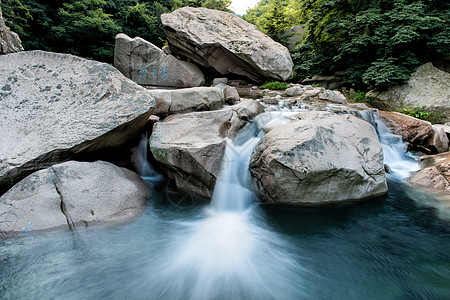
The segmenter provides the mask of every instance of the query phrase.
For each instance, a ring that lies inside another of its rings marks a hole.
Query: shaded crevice
[[[56,191],[60,198],[60,208],[63,215],[65,216],[69,229],[73,231],[76,231],[75,225],[67,210],[66,206],[64,202],[64,198],[62,193],[60,189],[59,190],[57,175],[54,169],[52,168],[50,168],[50,169],[54,175],[53,185],[54,185]]]

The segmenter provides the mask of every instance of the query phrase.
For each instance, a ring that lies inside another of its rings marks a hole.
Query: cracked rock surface
[[[31,231],[39,231],[60,228],[68,228],[75,230],[97,224],[112,224],[126,222],[138,216],[143,210],[146,200],[150,198],[151,193],[150,186],[132,171],[118,167],[110,163],[99,161],[92,163],[70,161],[33,173],[18,183],[0,198],[0,212],[17,216],[17,223],[8,227],[12,234],[20,234],[26,226]]]
[[[150,148],[154,157],[176,183],[177,187],[205,197],[210,197],[217,177],[219,173],[225,146],[225,138],[231,138],[250,120],[265,110],[258,101],[248,100],[235,105],[214,111],[197,112],[173,115],[155,124],[150,141]]]
[[[155,100],[146,89],[126,78],[116,69],[110,65],[77,57],[72,55],[38,51],[29,51],[0,56],[0,195],[29,174],[57,163],[75,159],[77,155],[87,155],[95,151],[118,147],[134,139],[138,138],[156,104]]]
[[[293,205],[318,205],[341,202],[356,201],[378,196],[388,193],[384,170],[382,149],[375,130],[369,123],[351,115],[339,115],[327,112],[312,111],[301,113],[293,117],[290,122],[268,128],[266,134],[260,141],[253,154],[250,167],[252,175],[257,179],[261,196],[268,202]]]

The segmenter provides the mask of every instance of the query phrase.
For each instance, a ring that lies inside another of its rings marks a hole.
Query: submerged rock
[[[394,111],[403,109],[405,107],[411,110],[424,107],[424,111],[434,113],[434,117],[440,116],[439,121],[443,123],[450,121],[450,74],[434,67],[432,63],[428,63],[421,66],[412,74],[408,84],[399,86],[394,86],[383,92],[375,91],[370,91],[366,96],[371,99],[371,104],[375,107],[384,110]]]
[[[250,167],[252,174],[257,180],[261,194],[266,202],[293,205],[319,205],[333,203],[362,200],[386,194],[387,190],[383,160],[382,149],[375,130],[369,123],[351,115],[339,115],[326,112],[305,112],[294,116],[291,121],[268,128],[266,134],[260,141],[253,154]]]
[[[435,207],[438,211],[439,216],[450,221],[450,151],[436,155],[424,156],[419,159],[419,165],[421,166],[421,170],[414,172],[409,179],[409,182],[413,187],[407,191],[411,198],[415,199],[420,204]]]
[[[162,14],[161,18],[170,48],[173,53],[187,58],[204,67],[214,69],[221,74],[234,74],[245,76],[254,81],[275,80],[286,81],[293,76],[293,63],[288,49],[259,31],[256,26],[245,21],[238,16],[231,13],[204,8],[182,7],[169,14]]]
[[[15,221],[13,225],[0,227],[3,234],[17,234],[24,233],[24,230],[33,231],[47,230],[59,228],[68,228],[73,229],[82,228],[96,224],[111,224],[128,221],[138,216],[143,210],[146,200],[150,198],[150,186],[136,174],[128,170],[103,161],[98,161],[92,163],[70,161],[33,173],[18,183],[0,198],[0,211],[9,214],[9,218]]]
[[[227,107],[217,111],[197,112],[170,116],[155,125],[153,133],[150,139],[150,149],[155,159],[175,182],[178,188],[190,191],[202,196],[210,197],[217,177],[219,173],[225,147],[225,138],[232,137],[251,119],[264,111],[258,101],[248,100],[233,106]]]
[[[179,60],[173,56],[165,54],[161,49],[147,41],[139,37],[132,39],[124,34],[118,34],[116,38],[114,56],[114,66],[126,76],[139,84],[182,88],[200,86],[204,81],[204,76],[198,67],[189,62]]]
[[[0,56],[0,195],[26,176],[36,171],[64,161],[91,157],[95,153],[107,149],[111,150],[138,139],[156,104],[155,100],[146,89],[126,78],[116,69],[108,64],[88,60],[66,54],[60,54],[41,51],[30,51]]]

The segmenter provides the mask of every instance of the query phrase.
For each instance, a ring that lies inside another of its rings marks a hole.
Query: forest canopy
[[[450,57],[450,2],[446,0],[261,0],[255,8],[248,10],[244,18],[258,27],[273,38],[280,41],[280,33],[294,25],[304,25],[306,30],[293,56],[298,79],[314,75],[330,75],[337,71],[345,71],[346,81],[353,86],[363,88],[384,88],[388,86],[407,82],[410,75],[418,65],[428,62],[437,62],[448,61]]]
[[[113,56],[115,35],[122,32],[132,37],[139,36],[160,47],[164,46],[165,38],[160,18],[161,14],[170,12],[180,7],[188,6],[193,7],[204,7],[227,11],[231,1],[227,0],[90,0],[67,0],[63,1],[51,0],[1,0],[1,7],[8,26],[20,35],[25,50],[32,50],[36,49],[73,54],[96,59],[101,61],[112,62]]]
[[[337,71],[346,73],[345,78],[349,85],[360,89],[373,88],[384,88],[394,84],[405,84],[416,67],[424,63],[450,61],[450,2],[446,0],[261,0],[255,8],[248,10],[244,18],[277,41],[283,42],[280,34],[295,25],[303,25],[306,30],[292,55],[295,65],[296,81],[314,75],[330,75]],[[184,6],[204,7],[228,11],[231,0],[64,0],[2,0],[1,7],[8,26],[19,34],[26,50],[38,49],[57,52],[70,53],[111,63],[113,56],[115,34],[122,32],[132,37],[139,36],[160,47],[164,45],[165,41],[160,15]]]

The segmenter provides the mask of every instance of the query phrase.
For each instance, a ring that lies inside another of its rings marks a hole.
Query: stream
[[[11,238],[0,241],[0,299],[293,299],[448,299],[450,295],[450,233],[448,221],[439,219],[434,208],[421,206],[407,196],[404,178],[417,166],[413,156],[390,157],[392,141],[381,125],[377,125],[386,161],[392,171],[388,178],[389,192],[386,196],[350,205],[336,205],[319,208],[282,207],[258,203],[252,188],[248,166],[251,154],[262,134],[253,128],[244,132],[234,141],[228,140],[221,173],[217,181],[211,203],[174,190],[167,181],[149,174],[155,181],[154,193],[141,217],[134,222],[122,226],[77,232],[63,231],[34,234],[30,232],[26,238]],[[260,116],[259,120],[266,126],[278,118]]]

